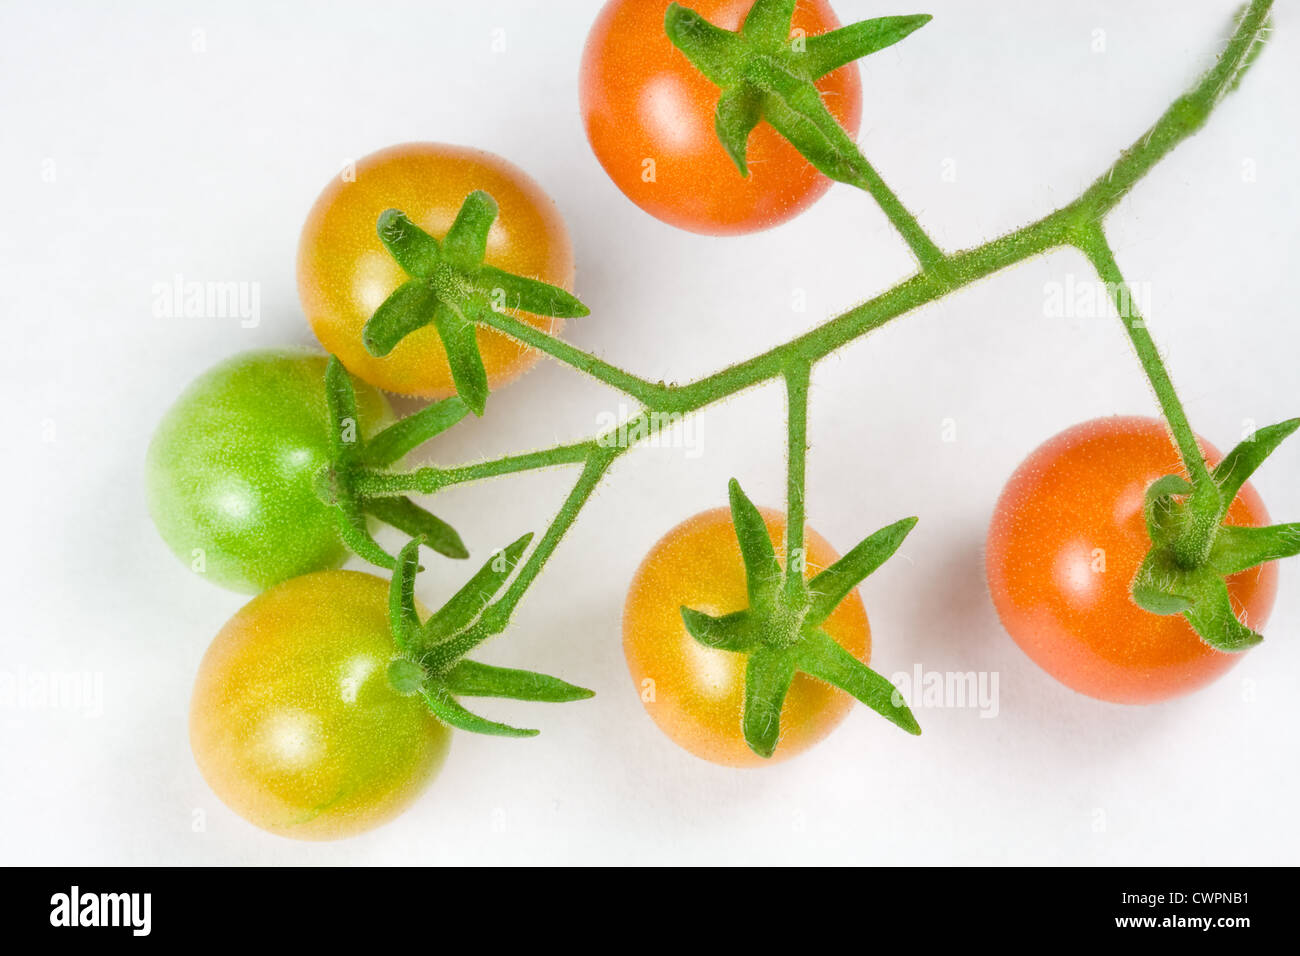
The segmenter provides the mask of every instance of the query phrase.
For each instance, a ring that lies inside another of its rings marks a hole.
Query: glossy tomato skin
[[[623,621],[624,651],[631,675],[646,710],[667,736],[698,757],[729,767],[757,767],[793,757],[821,740],[842,721],[854,703],[848,695],[803,673],[795,676],[782,711],[780,741],[771,759],[757,756],[744,740],[742,725],[746,655],[703,647],[686,631],[679,610],[683,605],[717,616],[748,607],[745,573],[729,509],[715,509],[698,514],[669,531],[646,556],[629,589]],[[827,619],[824,631],[863,662],[870,660],[870,628],[861,599],[855,589]],[[820,535],[806,529],[807,578],[833,563],[839,557]],[[778,512],[760,509],[779,556],[784,562],[785,518]]]
[[[387,581],[371,575],[348,571],[327,571],[292,579],[253,599],[222,628],[203,658],[193,692],[190,720],[191,749],[204,777],[223,803],[255,825],[277,834],[307,840],[339,839],[368,830],[393,818],[421,793],[441,768],[452,732],[433,717],[419,696],[401,696],[388,685],[387,668],[396,655],[389,630]]]
[[[399,208],[417,225],[441,240],[446,235],[467,195],[476,190],[486,190],[499,204],[499,214],[489,234],[485,263],[573,291],[574,261],[569,235],[556,206],[528,175],[502,158],[480,150],[433,143],[408,143],[381,150],[358,161],[348,177],[335,176],[318,197],[303,228],[298,251],[298,285],[302,307],[317,337],[354,375],[384,390],[410,396],[445,399],[455,392],[446,354],[433,325],[414,331],[383,358],[370,355],[362,345],[362,329],[374,312],[396,288],[409,278],[379,241],[376,224],[382,211]],[[534,364],[539,354],[500,333],[480,326],[476,334],[491,387],[511,381]],[[510,312],[521,320],[552,333],[559,333],[563,320]]]
[[[298,575],[341,565],[348,554],[337,531],[336,517],[316,494],[316,475],[330,460],[330,427],[323,384],[328,359],[314,350],[282,349],[243,353],[217,365],[192,383],[165,415],[150,444],[146,464],[146,488],[151,515],[164,540],[185,564],[222,586],[251,594]],[[390,422],[392,413],[382,394],[362,383],[355,383],[358,408],[358,433],[366,438]]]
[[[1098,699],[1129,704],[1156,702],[1196,690],[1222,675],[1241,657],[1207,646],[1181,616],[1159,616],[1143,610],[1132,600],[1130,586],[1150,546],[1142,512],[1146,488],[1164,474],[1186,474],[1163,422],[1150,418],[1116,417],[1089,421],[1062,432],[1035,450],[1010,478],[998,502],[987,538],[986,567],[989,587],[1000,618],[1011,636],[1034,661],[1067,686]],[[1265,624],[1276,594],[1276,566],[1267,564],[1230,577],[1228,582],[1235,609],[1257,630]],[[1247,483],[1230,508],[1227,524],[1262,525],[1270,520],[1258,493]],[[1221,457],[1211,445],[1200,443],[1211,466]]]
[[[698,233],[713,235],[741,234],[766,229],[786,221],[807,209],[831,184],[766,122],[760,123],[749,138],[749,178],[742,176],[715,133],[714,112],[721,92],[674,47],[664,31],[664,16],[671,0],[611,0],[603,7],[588,37],[581,64],[580,103],[587,134],[595,154],[612,180],[636,205],[665,222]],[[832,72],[817,84],[832,115],[855,138],[861,119],[861,86],[855,63]],[[737,30],[752,5],[752,0],[695,0],[686,5],[720,27]],[[826,0],[804,0],[797,5],[792,27],[811,36],[835,29],[840,25]]]

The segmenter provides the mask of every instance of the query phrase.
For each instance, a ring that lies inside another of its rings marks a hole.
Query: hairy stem
[[[514,609],[550,557],[613,461],[626,451],[628,446],[608,446],[594,448],[589,455],[582,471],[572,490],[546,531],[504,593],[484,614],[491,631],[498,632],[505,627]]]
[[[799,593],[802,585],[804,537],[808,398],[810,368],[806,363],[797,362],[785,374],[788,408],[788,444],[786,551],[786,590],[792,596]]]
[[[861,168],[861,179],[854,184],[870,194],[917,257],[924,272],[941,270],[946,257],[868,161],[859,153],[858,164]]]
[[[666,386],[650,382],[610,364],[561,340],[503,312],[490,311],[480,318],[481,322],[545,353],[623,392],[651,408],[660,407],[667,391]]]
[[[1194,432],[1156,345],[1134,303],[1134,297],[1121,272],[1100,225],[1095,225],[1078,238],[1079,247],[1088,256],[1111,295],[1117,312],[1156,396],[1193,487],[1192,521],[1174,547],[1178,559],[1188,567],[1196,567],[1208,556],[1221,514],[1219,495],[1208,466],[1201,452]]]
[[[1176,146],[1201,128],[1219,101],[1239,78],[1254,45],[1262,41],[1273,0],[1253,0],[1238,23],[1231,37],[1213,66],[1194,87],[1176,100],[1147,132],[1121,154],[1117,162],[1069,207],[1077,221],[1086,227],[1098,222],[1153,166]]]
[[[1105,284],[1140,362],[1155,393],[1184,463],[1194,483],[1208,483],[1212,480],[1207,466],[1201,454],[1192,428],[1156,345],[1136,307],[1134,297],[1115,260],[1111,249],[1100,227],[1095,227],[1080,239],[1080,248],[1088,256]]]
[[[921,261],[923,271],[880,295],[775,348],[689,384],[674,386],[648,382],[503,313],[489,313],[482,322],[633,397],[647,407],[634,422],[649,422],[647,429],[627,431],[637,437],[629,444],[607,442],[605,436],[552,449],[444,471],[435,469],[430,490],[452,483],[558,464],[584,462],[583,471],[561,509],[502,597],[485,612],[481,639],[501,630],[612,462],[632,445],[658,431],[654,412],[691,413],[755,385],[787,375],[797,362],[804,370],[802,385],[787,377],[791,408],[787,548],[802,540],[807,371],[820,359],[899,316],[1012,265],[1066,244],[1076,246],[1087,254],[1105,282],[1127,289],[1099,226],[1101,220],[1160,159],[1202,126],[1218,102],[1240,77],[1254,47],[1262,39],[1272,0],[1253,0],[1212,69],[1178,100],[1080,197],[1038,221],[971,250],[944,256],[876,173],[864,174],[860,185],[872,195]],[[1153,342],[1140,323],[1125,323],[1198,490],[1206,487],[1207,469]]]
[[[685,412],[696,410],[741,390],[781,375],[796,351],[817,360],[896,317],[1009,266],[1064,244],[1075,244],[1170,150],[1197,131],[1239,74],[1250,51],[1261,38],[1272,0],[1253,0],[1215,64],[1192,89],[1178,99],[1145,134],[1122,152],[1118,160],[1079,198],[1038,221],[971,250],[930,260],[933,268],[912,277],[879,296],[778,347],[715,374],[683,386],[666,386],[639,379],[505,314],[493,313],[484,320],[494,327],[642,401],[650,408]],[[887,186],[882,194],[872,193],[896,226],[911,219]],[[907,219],[895,218],[900,209]]]

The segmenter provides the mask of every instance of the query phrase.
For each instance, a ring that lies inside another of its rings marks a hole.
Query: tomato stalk
[[[761,382],[786,375],[794,362],[810,368],[823,357],[905,313],[1014,264],[1063,245],[1075,245],[1087,253],[1118,295],[1124,283],[1097,223],[1166,153],[1201,127],[1225,93],[1235,88],[1259,51],[1268,31],[1271,0],[1253,0],[1211,70],[1184,95],[1079,198],[1036,222],[976,248],[948,256],[930,257],[928,268],[881,295],[772,350],[686,385],[655,386],[638,379],[629,383],[624,372],[609,374],[600,360],[534,329],[517,329],[519,339],[659,409],[690,413]],[[1217,525],[1228,502],[1221,501],[1153,342],[1140,322],[1127,322],[1127,328],[1164,410],[1193,480],[1198,506],[1175,540],[1179,563],[1192,564],[1205,558],[1218,536]],[[790,443],[791,466],[787,496],[792,515],[803,513],[803,440]],[[670,12],[669,21],[678,16],[679,36],[703,35],[723,44],[714,27]],[[1289,526],[1278,526],[1266,545],[1255,549],[1256,555],[1290,553]],[[1202,619],[1198,631],[1233,629],[1219,612]],[[1239,640],[1229,636],[1205,638],[1218,646]],[[791,520],[791,528],[801,527],[803,522]],[[792,429],[800,418],[792,414]],[[1150,610],[1160,605],[1153,597]],[[896,223],[907,220],[891,214]]]
[[[551,556],[612,463],[629,449],[629,445],[600,446],[590,454],[573,488],[536,547],[516,577],[492,609],[497,623],[495,634],[504,629],[515,608]]]
[[[974,248],[943,257],[943,278],[924,273],[913,276],[864,303],[783,344],[691,383],[672,385],[648,382],[608,365],[599,358],[543,332],[499,316],[488,316],[484,321],[516,339],[639,400],[655,411],[694,412],[749,388],[782,376],[796,357],[813,364],[889,322],[959,289],[1041,254],[1066,245],[1077,245],[1080,223],[1094,222],[1117,203],[1161,158],[1196,129],[1170,121],[1168,110],[1159,124],[1121,153],[1121,157],[1081,197],[1034,222]],[[1179,100],[1209,100],[1211,109],[1223,92],[1223,76],[1240,81],[1241,59],[1260,39],[1271,0],[1253,0],[1248,16],[1244,17],[1208,78]]]
[[[1125,151],[1115,163],[1069,206],[1069,216],[1084,230],[1089,229],[1120,201],[1149,170],[1175,147],[1200,129],[1226,94],[1236,89],[1262,50],[1272,29],[1270,15],[1273,0],[1252,0],[1237,16],[1234,30],[1213,65],[1191,89],[1175,100],[1154,124]]]
[[[408,493],[433,494],[448,487],[516,473],[567,464],[583,464],[598,446],[595,438],[583,441],[534,452],[504,456],[497,459],[451,468],[425,466],[408,472],[398,473],[376,470],[363,470],[356,475],[355,486],[359,493],[375,497]]]
[[[1066,244],[1084,249],[1104,276],[1123,283],[1097,222],[1168,152],[1202,126],[1224,94],[1237,86],[1267,33],[1271,0],[1253,0],[1212,69],[1187,92],[1079,198],[1037,221],[973,249],[946,255],[919,237],[915,221],[893,194],[852,155],[818,157],[829,166],[842,160],[880,204],[923,262],[923,271],[870,300],[775,348],[682,386],[649,382],[498,311],[478,312],[476,319],[644,403],[635,421],[643,426],[554,448],[451,469],[424,469],[403,477],[359,472],[352,489],[363,498],[437,489],[455,483],[562,464],[584,464],[580,476],[549,527],[501,597],[483,609],[477,629],[462,636],[462,646],[473,646],[504,629],[518,602],[540,572],[611,464],[631,446],[658,432],[659,421],[652,412],[691,413],[775,377],[786,379],[789,405],[788,546],[793,555],[803,527],[807,381],[811,368],[827,355],[904,314],[1010,266]],[[1291,524],[1269,529],[1218,529],[1207,535],[1200,517],[1177,529],[1184,562],[1210,550],[1216,568],[1235,567],[1264,555],[1279,556],[1300,551],[1300,528]],[[1195,482],[1214,485],[1221,500],[1233,481],[1231,475],[1208,471],[1146,329],[1126,323]],[[1201,603],[1193,613],[1187,595],[1160,588],[1166,569],[1151,568],[1142,592],[1152,609],[1178,607],[1203,628],[1225,627],[1222,603]],[[708,67],[726,84],[765,83],[774,90],[783,83],[770,26],[757,20],[748,42],[768,44],[764,68],[732,75],[716,63]],[[734,42],[676,9],[678,38],[706,38],[692,50],[705,63],[712,42],[719,50]],[[1289,430],[1289,422],[1267,431],[1258,447],[1235,450],[1229,457],[1237,469],[1249,473]],[[736,624],[724,618],[710,622],[696,615],[688,623],[698,640],[725,642]],[[889,553],[910,527],[910,518],[878,533],[886,536],[856,557],[866,567],[875,552]],[[782,659],[756,666],[755,685],[778,689],[791,661]],[[1164,486],[1148,508],[1152,527],[1167,532],[1170,489]],[[784,622],[771,616],[774,643],[789,642],[788,621],[801,619],[798,601],[786,601]],[[725,97],[735,115],[719,121],[748,123],[746,96]],[[842,141],[818,119],[811,124],[833,148]],[[790,102],[812,113],[817,109],[807,95],[791,92]],[[762,19],[791,4],[763,3]],[[823,611],[814,588],[806,613]],[[825,673],[839,673],[834,662],[810,663]],[[721,128],[724,142],[735,148],[743,141]],[[785,577],[791,595],[800,581],[788,568]],[[766,697],[768,705],[776,705],[775,690]]]
[[[1185,467],[1192,480],[1192,493],[1189,505],[1190,520],[1175,543],[1175,553],[1179,562],[1190,568],[1203,564],[1212,546],[1215,529],[1221,516],[1222,503],[1182,404],[1144,319],[1137,311],[1132,293],[1124,279],[1100,225],[1094,223],[1078,239],[1081,250],[1088,256],[1111,295],[1118,314],[1157,398]]]
[[[1094,221],[1078,231],[1075,243],[1087,255],[1110,292],[1118,314],[1158,400],[1190,481],[1173,474],[1156,481],[1146,493],[1145,516],[1152,545],[1131,587],[1135,601],[1148,612],[1165,615],[1182,614],[1205,642],[1222,651],[1242,651],[1259,643],[1263,637],[1238,618],[1229,595],[1226,578],[1264,562],[1300,552],[1300,525],[1280,525],[1267,528],[1237,528],[1223,525],[1235,496],[1248,477],[1286,437],[1300,427],[1300,420],[1292,420],[1261,430],[1238,445],[1213,471],[1208,466],[1160,354],[1134,301],[1099,222]]]
[[[480,317],[481,322],[525,344],[543,351],[565,364],[623,392],[654,410],[669,411],[676,407],[671,399],[671,389],[662,383],[653,383],[610,364],[508,314],[500,312],[489,312]]]
[[[787,476],[786,577],[787,594],[792,597],[799,596],[803,583],[805,502],[808,399],[810,379],[810,365],[798,361],[785,374],[788,406]]]

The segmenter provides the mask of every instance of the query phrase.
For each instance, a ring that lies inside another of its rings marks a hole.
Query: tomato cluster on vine
[[[514,738],[538,733],[482,717],[463,702],[481,697],[567,703],[592,693],[551,674],[482,664],[468,656],[505,628],[609,465],[636,444],[604,436],[470,465],[407,467],[405,456],[470,415],[487,415],[490,395],[548,355],[628,393],[645,407],[619,433],[650,437],[662,412],[691,413],[760,380],[781,379],[788,399],[787,508],[758,508],[733,480],[724,507],[686,518],[649,551],[627,591],[622,640],[633,685],[654,723],[690,753],[725,766],[759,766],[803,752],[834,729],[857,700],[911,735],[921,730],[902,693],[869,666],[873,637],[858,586],[901,548],[918,521],[906,516],[871,533],[841,555],[806,523],[805,465],[811,372],[821,357],[909,309],[1054,245],[1076,245],[1120,292],[1124,284],[1099,222],[1128,186],[1197,125],[1253,61],[1268,27],[1268,0],[1252,2],[1215,66],[1084,197],[1020,231],[963,254],[942,252],[857,148],[863,94],[854,61],[900,41],[930,21],[926,15],[883,17],[841,27],[825,0],[697,0],[692,10],[666,0],[610,0],[596,19],[582,57],[580,106],[590,145],[617,188],[648,213],[683,229],[722,236],[773,227],[805,210],[837,180],[869,193],[916,256],[917,276],[805,336],[686,387],[646,382],[560,340],[564,321],[589,314],[575,294],[573,248],[558,208],[522,169],[480,150],[419,141],[367,155],[325,186],[303,225],[296,268],[303,312],[325,352],[285,349],[247,353],[218,364],[195,381],[162,419],[148,451],[147,495],[158,531],[184,564],[215,583],[257,595],[226,624],[203,656],[191,701],[191,742],[199,769],[223,802],[252,822],[277,834],[321,840],[359,833],[400,813],[441,769],[454,730]],[[1214,679],[1257,642],[1277,590],[1274,560],[1300,552],[1300,525],[1272,525],[1248,479],[1300,420],[1260,429],[1223,457],[1193,434],[1144,325],[1126,325],[1165,419],[1110,418],[1069,428],[1034,451],[1007,483],[989,528],[986,569],[994,606],[1012,637],[1044,670],[1073,689],[1103,700],[1143,704],[1190,691]],[[552,466],[581,466],[575,485],[549,528],[490,548],[429,511],[429,497],[454,484]],[[415,598],[421,563],[473,558],[477,569],[435,609]],[[385,392],[430,402],[398,420]],[[382,524],[406,540],[395,553],[380,544]],[[384,574],[340,569],[354,555]]]

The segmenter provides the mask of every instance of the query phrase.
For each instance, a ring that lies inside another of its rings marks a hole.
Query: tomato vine
[[[1029,225],[965,251],[944,253],[925,235],[910,212],[879,177],[861,177],[855,184],[872,194],[898,232],[907,240],[921,265],[918,272],[880,295],[773,349],[690,383],[650,382],[501,312],[486,312],[480,321],[628,395],[644,405],[631,423],[584,441],[449,469],[428,467],[404,476],[375,476],[367,488],[430,493],[452,484],[563,464],[583,464],[579,479],[511,585],[493,605],[493,631],[504,627],[523,593],[540,572],[605,471],[621,454],[658,430],[662,414],[691,414],[755,385],[779,378],[785,381],[789,400],[787,508],[787,548],[794,554],[802,539],[808,376],[817,361],[896,318],[1006,268],[1053,249],[1069,246],[1082,250],[1117,296],[1125,283],[1101,228],[1104,217],[1159,160],[1202,126],[1223,96],[1236,87],[1269,32],[1270,0],[1252,0],[1212,68],[1182,96],[1078,198]],[[1140,317],[1124,314],[1124,300],[1115,303],[1171,428],[1195,487],[1205,487],[1210,476],[1163,362]],[[1183,547],[1202,555],[1217,517],[1197,522]],[[620,444],[619,436],[630,434],[637,438]]]
[[[663,27],[672,43],[720,91],[715,120],[717,135],[742,176],[748,175],[748,137],[764,120],[823,174],[869,193],[914,255],[919,269],[892,288],[784,343],[691,383],[651,382],[517,318],[513,311],[565,319],[587,315],[587,307],[564,289],[486,265],[483,258],[498,204],[484,191],[471,192],[442,241],[419,229],[400,209],[387,209],[376,223],[381,243],[407,276],[366,323],[362,339],[371,356],[386,356],[406,335],[432,323],[445,349],[457,394],[364,439],[338,437],[355,433],[356,395],[340,361],[330,360],[325,387],[334,434],[331,459],[317,482],[320,498],[336,509],[340,536],[360,557],[393,571],[391,611],[394,642],[403,655],[389,671],[393,688],[424,697],[439,720],[465,730],[516,736],[532,733],[485,720],[459,706],[456,694],[573,701],[589,693],[548,676],[475,664],[464,656],[503,630],[612,464],[670,422],[765,382],[782,381],[787,405],[785,568],[781,567],[761,514],[733,480],[729,489],[731,514],[744,565],[749,607],[720,617],[681,607],[685,628],[700,644],[747,655],[743,732],[752,751],[766,758],[776,749],[783,700],[797,672],[840,687],[908,732],[921,731],[895,688],[821,631],[822,625],[844,597],[895,552],[917,521],[909,516],[878,530],[810,580],[805,575],[806,456],[811,374],[818,361],[899,317],[1038,254],[1066,247],[1081,251],[1107,286],[1139,362],[1149,380],[1189,478],[1166,476],[1149,487],[1145,515],[1152,546],[1131,588],[1138,605],[1153,614],[1182,614],[1205,642],[1218,650],[1242,650],[1262,639],[1233,613],[1225,578],[1266,561],[1300,553],[1300,524],[1249,528],[1224,525],[1226,513],[1246,479],[1300,423],[1300,418],[1262,429],[1210,469],[1164,364],[1133,300],[1103,228],[1105,217],[1157,162],[1203,126],[1221,99],[1238,85],[1269,35],[1271,0],[1251,0],[1212,67],[1077,198],[1034,222],[969,250],[947,252],[938,246],[824,105],[815,82],[851,61],[897,42],[929,22],[928,16],[883,17],[790,42],[794,0],[756,0],[738,31],[725,30],[677,3],[669,5]],[[490,387],[476,336],[481,324],[619,390],[642,405],[630,421],[576,442],[459,466],[390,470],[406,452],[486,406]],[[525,534],[487,563],[446,605],[421,624],[412,600],[420,544],[463,558],[457,533],[407,497],[470,482],[563,465],[582,466],[572,489],[539,539]],[[397,557],[387,554],[369,534],[366,514],[406,531],[411,540]]]

